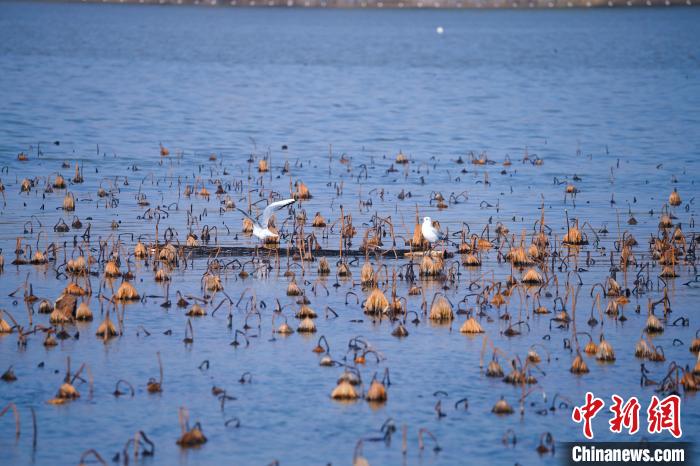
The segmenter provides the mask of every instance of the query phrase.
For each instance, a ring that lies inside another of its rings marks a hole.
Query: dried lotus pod
[[[75,316],[76,320],[81,321],[93,321],[93,314],[88,305],[84,300],[78,307],[75,312]]]
[[[383,383],[375,379],[371,383],[366,395],[366,400],[371,402],[382,403],[387,401],[387,393],[386,388]]]
[[[672,206],[677,206],[681,205],[682,201],[680,196],[676,189],[674,187],[674,191],[669,195],[669,204]]]
[[[460,328],[460,332],[470,334],[485,333],[482,327],[479,323],[475,318],[470,316],[464,323]]]
[[[496,403],[491,410],[494,414],[503,415],[513,414],[514,410],[507,402],[502,396]]]
[[[365,302],[364,311],[365,314],[373,315],[383,313],[389,306],[389,302],[383,292],[378,288],[374,288],[370,294]]]
[[[297,332],[302,333],[315,333],[316,331],[316,327],[313,320],[309,318],[304,318],[300,323],[297,329]]]
[[[207,438],[203,433],[200,423],[198,422],[190,429],[188,425],[189,414],[185,408],[180,408],[179,415],[182,432],[182,434],[176,442],[176,444],[183,448],[197,447],[207,442]]]
[[[331,398],[338,400],[355,400],[359,398],[359,395],[352,384],[345,380],[341,380],[331,394]]]
[[[454,315],[451,304],[445,297],[436,295],[433,300],[430,310],[429,317],[430,320],[438,322],[450,321],[454,319]]]
[[[136,300],[141,299],[135,287],[131,283],[127,281],[123,281],[115,294],[115,299],[119,301],[125,301]]]

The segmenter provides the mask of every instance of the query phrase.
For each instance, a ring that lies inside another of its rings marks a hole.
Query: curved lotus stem
[[[185,344],[189,344],[193,343],[194,339],[194,333],[192,323],[190,318],[189,317],[186,325],[185,336],[183,340]]]
[[[278,317],[282,317],[284,320],[285,325],[288,321],[288,317],[280,312],[278,314],[277,312],[272,315],[272,330],[274,334],[275,332],[276,326],[275,324],[276,320]]]
[[[260,328],[262,324],[262,317],[259,311],[255,310],[254,311],[250,311],[246,316],[244,322],[244,326],[243,328],[247,330],[247,329],[251,328],[248,324],[248,318],[252,315],[257,315],[258,319],[258,328]]]
[[[397,300],[401,306],[401,310],[404,315],[406,313],[407,305],[407,300],[405,297],[401,296],[397,298]],[[396,312],[395,311],[392,307],[392,312]]]
[[[562,297],[560,296],[556,297],[553,302],[553,311],[562,310],[562,311],[566,310],[566,301],[568,301],[568,291],[567,294],[566,299],[562,299]],[[560,304],[561,308],[559,310],[557,307],[557,303],[562,303]]]
[[[315,297],[317,294],[317,286],[320,286],[324,288],[328,296],[330,295],[329,291],[326,285],[319,280],[318,279],[313,283],[312,288],[312,290]]]
[[[437,439],[434,434],[432,434],[429,430],[425,428],[421,428],[419,431],[418,435],[419,445],[419,449],[422,450],[424,449],[424,445],[423,436],[425,434],[430,437],[433,441],[435,445],[433,449],[436,452],[440,452],[441,448],[438,443]]]
[[[680,325],[684,327],[689,326],[690,323],[689,318],[681,316],[676,319],[670,324],[668,325],[674,326],[678,326],[680,321]],[[698,332],[700,332],[700,330],[697,330],[695,336],[696,334],[696,338],[698,338]]]
[[[241,422],[239,418],[238,417],[234,417],[232,418],[227,420],[224,424],[225,427],[229,427],[230,424],[234,424],[233,427],[235,428],[239,428],[241,424]]]
[[[608,296],[607,295],[607,293],[603,283],[599,282],[593,285],[590,292],[590,296],[593,297],[594,297],[594,292],[597,287],[600,287],[602,291],[604,297]]]
[[[229,302],[229,306],[231,306],[231,301],[228,297],[226,298],[221,300],[221,301],[213,310],[211,314],[213,317],[215,314],[224,303],[228,301]]]
[[[602,326],[604,322],[603,317],[603,313],[602,308],[600,303],[601,301],[601,297],[600,293],[597,293],[594,300],[592,304],[589,321],[589,323],[596,321],[593,325],[597,322],[593,315],[596,305],[599,312],[600,321]]]
[[[376,276],[377,284],[379,281],[379,274],[382,269],[384,269],[384,275],[385,279],[384,282],[385,284],[389,282],[389,277],[388,268],[386,264],[380,264],[377,269]]]
[[[537,450],[542,453],[550,451],[554,453],[555,448],[555,444],[553,436],[550,432],[546,432],[541,435],[540,440],[540,444]]]
[[[115,387],[115,391],[113,392],[114,396],[120,396],[125,394],[130,393],[131,397],[133,398],[135,394],[135,390],[132,384],[125,380],[125,379],[122,379],[118,380]],[[125,385],[129,392],[125,391],[120,391],[120,387],[124,385]]]
[[[542,387],[538,385],[535,386],[525,391],[524,392],[523,394],[519,399],[520,402],[523,402],[528,396],[537,391],[538,391],[542,392],[544,404],[545,403],[547,402],[547,398],[546,393]]]
[[[79,466],[84,466],[88,463],[86,463],[86,459],[91,456],[93,456],[98,462],[104,466],[107,466],[107,463],[96,450],[92,449],[89,449],[81,454],[80,460],[79,462]]]
[[[338,313],[329,306],[326,306],[324,312],[325,317],[327,320],[329,312],[330,313],[332,313],[334,317],[335,318],[339,317]]]
[[[557,407],[555,407],[557,399],[562,399],[565,400],[559,403],[558,408],[559,409],[568,409],[574,403],[568,398],[563,396],[558,393],[556,393],[552,399],[552,403],[550,409],[552,411],[554,411]]]
[[[487,348],[487,344],[491,344],[492,349],[493,348],[493,344],[489,339],[487,335],[484,335],[482,342],[482,349],[480,354],[480,358],[479,367],[483,369],[484,355],[485,353]]]
[[[40,251],[40,246],[39,248],[40,240],[40,239],[43,233],[45,237],[45,233],[43,229],[39,231],[39,232],[37,235],[36,246],[36,250],[39,251]]]
[[[459,407],[460,405],[464,405],[464,410],[468,410],[469,406],[469,403],[468,398],[465,397],[457,401],[454,405],[454,406],[456,410],[460,408]]]
[[[371,349],[366,349],[362,354],[363,357],[366,357],[367,354],[374,354],[376,358],[376,362],[379,363],[383,358],[380,354],[380,353],[375,350],[370,348]]]
[[[454,306],[450,300],[444,293],[440,292],[436,292],[433,297],[431,301],[430,307],[431,309],[435,301],[438,296],[441,296],[447,300],[451,307],[455,307]]]
[[[72,386],[77,378],[84,382],[84,379],[80,375],[85,369],[88,375],[89,393],[90,398],[92,397],[94,384],[94,379],[89,366],[87,363],[83,363],[70,380],[69,382]]]
[[[504,434],[502,438],[502,442],[505,446],[510,444],[514,445],[517,443],[517,439],[515,431],[513,429],[509,428]]]
[[[358,464],[358,459],[362,458],[363,446],[363,440],[361,439],[357,441],[353,454],[353,463],[351,464],[355,465]]]
[[[579,287],[583,285],[583,281],[578,271],[576,270],[570,270],[567,274],[567,283],[570,282],[570,279],[573,274],[576,278],[578,278],[578,285]]]
[[[348,291],[345,296],[345,305],[348,305],[348,296],[352,295],[353,296],[356,298],[356,304],[358,304],[360,303],[358,295],[354,292],[352,291]]]
[[[405,312],[404,324],[405,324],[409,314],[414,314],[415,316],[415,318],[411,321],[416,325],[418,325],[420,322],[419,314],[415,311],[412,310]]]
[[[15,423],[15,438],[19,438],[21,430],[20,429],[20,417],[19,412],[14,402],[9,402],[0,412],[0,417],[2,417],[8,410],[12,409],[14,415]]]
[[[434,407],[434,411],[436,412],[438,418],[441,418],[446,416],[446,414],[442,412],[441,406],[441,400],[438,400],[435,405]]]
[[[513,329],[516,327],[520,327],[524,325],[527,327],[529,333],[530,332],[530,328],[529,324],[525,321],[522,320],[517,322],[510,324],[507,328],[503,333],[507,336],[514,336],[520,334],[520,331],[516,330]]]
[[[540,347],[543,351],[544,350],[547,355],[547,362],[550,362],[551,358],[551,355],[548,349],[543,345],[539,343],[535,343],[530,346],[530,349],[532,349],[536,347]]]
[[[321,343],[323,343],[325,347],[325,351],[326,353],[330,353],[330,349],[329,344],[325,336],[323,335],[321,335],[318,340],[317,345],[319,348],[321,345]]]
[[[234,341],[230,344],[233,346],[238,346],[239,344],[238,339],[238,335],[242,335],[245,340],[247,348],[249,345],[249,341],[247,336],[246,333],[240,330],[236,329],[234,337]]]
[[[155,446],[154,442],[150,440],[143,430],[139,430],[135,435],[133,440],[135,449],[134,452],[135,459],[138,455],[138,448],[144,441],[148,448],[143,448],[142,456],[153,456],[155,453]]]

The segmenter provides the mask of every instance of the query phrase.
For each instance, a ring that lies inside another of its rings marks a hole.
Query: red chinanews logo
[[[681,400],[678,395],[670,395],[662,400],[653,395],[647,409],[647,430],[651,435],[667,431],[676,438],[682,437],[680,406]],[[613,415],[609,422],[610,431],[614,433],[621,433],[625,428],[630,436],[639,431],[640,425],[639,414],[641,406],[637,398],[632,397],[625,401],[622,397],[615,394],[611,396],[613,403],[609,409]],[[605,402],[600,398],[595,397],[592,392],[586,392],[584,405],[574,407],[572,414],[572,420],[577,423],[583,423],[583,434],[588,440],[593,439],[592,420],[605,407]]]

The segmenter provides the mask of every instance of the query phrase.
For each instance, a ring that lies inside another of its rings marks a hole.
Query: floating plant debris
[[[506,400],[502,397],[501,399],[496,402],[492,409],[492,412],[499,415],[505,415],[512,414],[514,411],[512,407],[508,404]]]
[[[176,443],[183,448],[188,448],[201,446],[207,442],[207,437],[203,434],[201,426],[199,422],[195,423],[193,427],[190,428],[189,423],[189,412],[184,408],[180,408],[178,415],[181,427],[182,434]]]
[[[430,320],[438,322],[451,321],[454,317],[452,306],[448,300],[443,296],[439,296],[436,294],[433,299],[433,302],[430,307],[430,312],[429,316]]]
[[[83,301],[77,308],[75,315],[76,320],[81,321],[89,321],[93,320],[93,314],[87,302]]]
[[[354,386],[350,382],[345,380],[341,380],[331,393],[331,398],[338,400],[355,400],[360,397]]]
[[[17,380],[17,378],[13,370],[13,366],[10,366],[0,377],[0,379],[6,382],[13,382]]]
[[[316,326],[311,318],[307,317],[300,321],[298,328],[297,327],[297,332],[302,333],[315,333],[316,331]]]
[[[366,397],[367,401],[374,402],[385,402],[387,399],[387,394],[386,389],[383,383],[375,379],[371,382],[370,387],[367,392]]]
[[[228,149],[171,150],[153,143],[149,161],[99,155],[106,167],[86,156],[69,166],[27,150],[29,163],[12,162],[2,173],[6,218],[15,229],[0,245],[0,273],[7,292],[0,311],[0,350],[7,360],[2,377],[6,388],[25,390],[36,376],[51,382],[49,391],[37,384],[45,410],[69,409],[79,420],[81,406],[99,406],[108,399],[128,416],[154,403],[174,411],[182,399],[203,418],[191,426],[187,409],[178,409],[180,431],[154,417],[153,439],[172,448],[216,450],[225,435],[246,434],[246,426],[269,425],[270,412],[293,393],[303,393],[303,403],[324,414],[353,415],[358,422],[355,464],[370,464],[375,444],[390,450],[392,434],[402,431],[401,449],[409,464],[428,441],[434,452],[455,448],[454,438],[436,422],[458,427],[478,413],[492,412],[491,421],[503,426],[508,446],[528,437],[515,413],[525,419],[535,415],[547,431],[527,445],[531,455],[556,455],[554,437],[562,439],[559,414],[610,371],[639,390],[690,393],[700,389],[700,343],[687,297],[700,285],[695,271],[698,240],[692,189],[678,182],[686,200],[666,186],[661,200],[635,198],[618,188],[600,204],[591,175],[558,174],[552,188],[538,182],[544,158],[525,151],[522,156],[475,152],[441,158],[399,151],[358,155],[330,152],[326,163],[289,151],[261,150],[256,142],[243,158],[229,156]],[[398,418],[388,420],[381,429],[365,429],[364,421],[382,413],[397,415],[408,401],[429,415],[425,426],[401,424]],[[97,385],[87,364],[60,379],[48,370],[64,353],[101,366]],[[149,438],[139,432],[115,458],[118,463],[153,451]],[[460,389],[443,377],[455,368],[471,382]],[[27,218],[19,224],[9,209],[25,209]],[[26,365],[37,350],[47,364]],[[539,193],[534,201],[523,194],[525,185]],[[496,386],[518,395],[493,396]],[[95,450],[82,456],[92,461],[101,458]],[[316,420],[302,405],[300,415]],[[560,170],[548,157],[547,170]],[[164,387],[164,362],[168,368],[168,385]],[[32,166],[38,159],[47,174]],[[641,385],[636,364],[643,364]]]
[[[470,334],[485,333],[482,327],[474,317],[469,317],[460,328],[460,332]]]

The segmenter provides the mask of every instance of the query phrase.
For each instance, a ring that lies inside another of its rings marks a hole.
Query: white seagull
[[[295,199],[292,198],[278,201],[269,204],[257,218],[261,217],[261,221],[259,224],[256,217],[255,218],[239,208],[238,210],[253,222],[253,235],[259,239],[264,241],[266,239],[272,237],[279,237],[269,229],[269,222],[274,212],[294,203]]]
[[[434,227],[432,221],[430,217],[424,217],[423,222],[421,228],[421,232],[424,238],[425,239],[432,244],[439,241],[445,240],[447,239],[447,235],[441,232]]]

